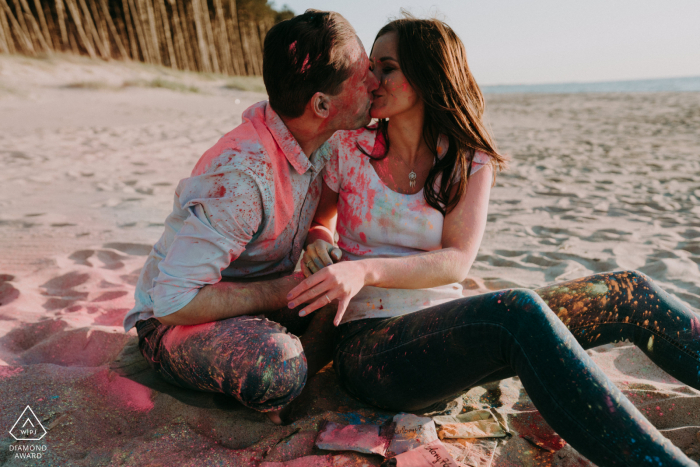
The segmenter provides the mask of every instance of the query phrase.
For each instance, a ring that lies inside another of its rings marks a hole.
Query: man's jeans
[[[301,393],[307,378],[307,364],[299,338],[277,322],[256,316],[241,316],[209,323],[187,326],[172,326],[164,325],[154,318],[138,321],[136,325],[141,353],[149,363],[164,379],[172,384],[185,388],[226,394],[234,397],[244,405],[258,411],[265,412],[281,409]]]

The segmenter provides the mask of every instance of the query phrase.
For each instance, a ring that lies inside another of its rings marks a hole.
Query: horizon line
[[[578,85],[603,84],[637,82],[662,81],[667,80],[700,79],[700,75],[694,75],[690,76],[679,76],[655,78],[643,78],[627,79],[613,80],[591,81],[573,81],[551,82],[525,83],[499,84],[480,84],[479,87],[503,87],[526,86],[542,86],[565,85]]]

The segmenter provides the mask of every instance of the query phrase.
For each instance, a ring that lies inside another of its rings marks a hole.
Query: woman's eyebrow
[[[396,59],[390,56],[386,56],[378,59],[380,61],[386,61],[388,60],[397,61]]]

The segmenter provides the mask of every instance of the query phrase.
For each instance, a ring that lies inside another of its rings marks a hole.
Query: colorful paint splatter
[[[593,362],[583,349],[625,339],[635,342],[655,362],[674,377],[700,390],[700,349],[698,318],[676,299],[664,292],[647,277],[637,272],[616,272],[597,275],[537,290],[511,289],[456,300],[399,317],[353,321],[340,326],[334,361],[335,368],[343,385],[356,397],[380,407],[404,411],[416,410],[484,383],[517,375],[534,404],[554,430],[587,458],[599,465],[622,466],[683,466],[696,465],[659,433]]]
[[[165,326],[154,318],[138,321],[136,325],[139,337],[139,348],[148,362],[167,382],[182,387],[202,391],[222,393],[234,397],[244,405],[257,411],[266,412],[281,409],[301,393],[307,378],[307,363],[300,340],[278,323],[261,317],[242,316],[193,326]]]

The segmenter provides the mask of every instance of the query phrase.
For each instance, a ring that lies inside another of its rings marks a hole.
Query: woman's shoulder
[[[473,164],[485,165],[489,163],[491,159],[492,156],[484,152],[476,150],[474,155],[473,162]]]

